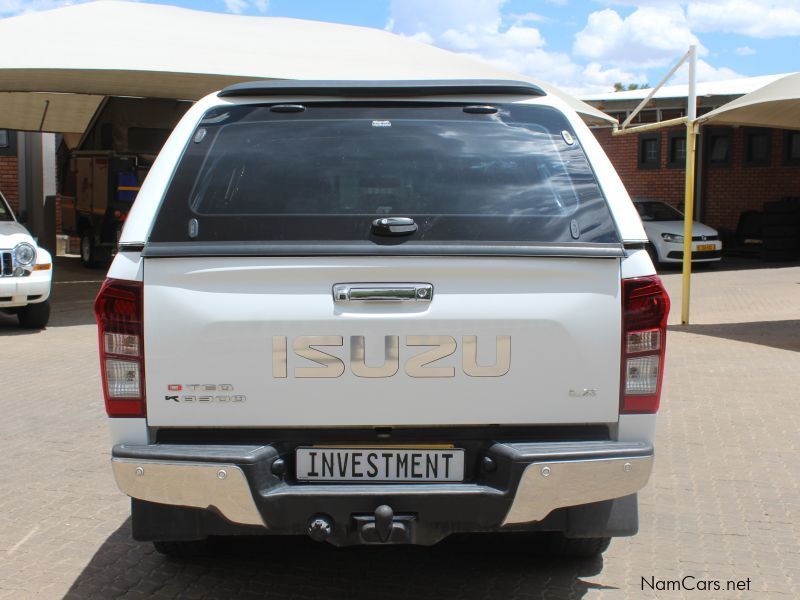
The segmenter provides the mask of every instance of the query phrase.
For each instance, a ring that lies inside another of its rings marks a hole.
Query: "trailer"
[[[140,187],[159,151],[174,127],[192,102],[158,99],[109,97],[102,104],[77,146],[62,155],[61,201],[62,229],[65,234],[80,238],[80,254],[83,265],[89,267],[107,264],[116,252],[116,247],[123,227]]]

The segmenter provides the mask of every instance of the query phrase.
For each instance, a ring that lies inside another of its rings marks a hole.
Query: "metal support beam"
[[[612,136],[617,136],[633,134],[638,134],[644,132],[670,127],[678,125],[682,125],[687,123],[687,117],[679,117],[677,118],[671,119],[654,123],[638,125],[621,129],[614,125],[612,131]]]
[[[692,240],[694,213],[697,128],[696,124],[696,45],[691,45],[689,51],[689,88],[687,112],[686,160],[685,183],[684,226],[682,287],[681,323],[685,325],[689,324],[692,252]]]

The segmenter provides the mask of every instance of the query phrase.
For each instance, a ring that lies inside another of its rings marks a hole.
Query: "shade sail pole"
[[[696,120],[696,45],[691,45],[688,53],[689,63],[689,88],[687,112],[686,158],[685,181],[684,224],[682,286],[681,324],[689,325],[692,249],[692,241],[694,210],[696,155],[696,139],[697,135]]]

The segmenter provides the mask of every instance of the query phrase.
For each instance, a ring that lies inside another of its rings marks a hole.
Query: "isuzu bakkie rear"
[[[633,535],[638,527],[637,495],[651,472],[669,301],[645,250],[646,235],[622,184],[588,128],[564,102],[523,81],[452,81],[402,82],[262,82],[234,85],[197,103],[180,122],[157,158],[128,217],[117,255],[96,301],[104,396],[114,441],[111,466],[120,489],[132,498],[132,535],[170,553],[191,551],[212,535],[300,534],[337,544],[434,544],[454,532],[539,531],[555,551],[578,556],[602,552],[611,536]]]

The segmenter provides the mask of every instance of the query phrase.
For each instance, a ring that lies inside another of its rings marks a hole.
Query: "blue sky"
[[[800,69],[800,0],[353,0],[149,0],[158,3],[209,11],[320,20],[385,29],[456,52],[467,54],[512,71],[521,72],[554,83],[578,94],[610,90],[614,82],[655,84],[693,42],[699,45],[698,80],[707,81],[796,71]],[[0,0],[0,15],[5,16],[75,3],[63,0]],[[686,75],[679,72],[677,82]]]

